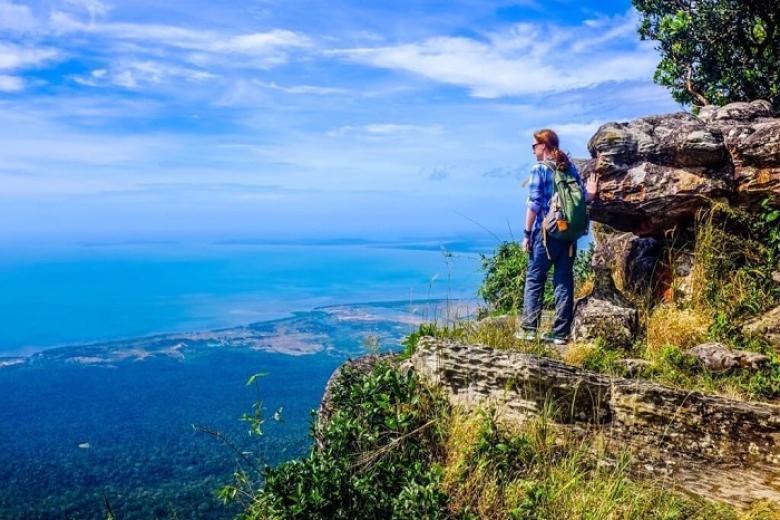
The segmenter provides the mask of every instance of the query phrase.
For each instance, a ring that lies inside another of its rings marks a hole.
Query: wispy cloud
[[[65,0],[65,3],[76,8],[85,10],[89,15],[91,23],[94,23],[97,17],[105,15],[109,10],[108,6],[99,0]]]
[[[14,32],[24,32],[33,30],[38,27],[38,21],[34,16],[32,12],[28,6],[15,3],[10,1],[0,0],[0,30],[6,30]]]
[[[482,39],[458,36],[431,37],[421,41],[387,46],[329,50],[330,55],[371,66],[413,73],[433,81],[465,87],[476,97],[487,98],[558,92],[615,81],[623,81],[649,77],[657,62],[657,55],[651,46],[638,42],[635,36],[636,17],[630,14],[599,20],[590,20],[576,26],[565,26],[548,23],[535,24],[529,23],[518,24],[510,29],[486,34]],[[594,24],[599,24],[600,36],[591,36]]]
[[[351,90],[343,88],[330,87],[311,85],[280,85],[274,82],[255,81],[254,84],[267,89],[279,91],[286,93],[300,95],[316,95],[320,96],[331,95],[345,95],[354,93]]]
[[[312,44],[308,37],[293,31],[282,29],[273,29],[268,31],[239,34],[229,34],[212,30],[187,28],[173,25],[109,22],[91,19],[88,23],[79,20],[70,14],[60,11],[54,11],[51,15],[52,29],[60,34],[78,34],[99,36],[109,41],[134,43],[138,52],[156,52],[159,45],[192,53],[182,57],[194,63],[203,65],[217,62],[216,55],[239,55],[252,60],[234,62],[234,66],[250,65],[266,67],[284,63],[287,59],[287,50],[307,47]]]
[[[176,80],[183,80],[189,82],[199,82],[215,78],[215,75],[205,71],[192,68],[182,67],[175,64],[146,60],[144,61],[133,61],[114,65],[110,71],[104,68],[92,70],[88,75],[72,77],[75,81],[83,85],[94,86],[114,85],[130,89],[135,89],[150,85],[157,85],[167,81]]]
[[[37,47],[0,42],[0,70],[11,70],[34,67],[42,65],[59,57],[61,53],[56,49],[44,47]]]
[[[443,130],[442,125],[420,125],[387,123],[375,123],[360,126],[346,125],[328,132],[329,136],[343,136],[347,135],[356,136],[391,137],[425,135],[431,136],[441,134]]]
[[[0,75],[0,92],[8,92],[6,93],[18,92],[24,89],[24,82],[22,78],[14,76],[6,75]]]
[[[98,223],[110,235],[130,222],[140,230],[178,229],[191,234],[243,225],[254,234],[260,221],[276,233],[280,226],[306,234],[392,226],[420,232],[424,226],[453,230],[453,210],[504,229],[507,216],[519,216],[523,197],[517,180],[528,174],[530,131],[549,125],[559,132],[564,148],[579,156],[587,152],[585,143],[599,123],[677,108],[667,93],[650,82],[657,55],[636,37],[633,12],[595,12],[610,8],[589,0],[565,12],[549,9],[541,17],[536,0],[421,2],[403,0],[393,3],[354,0],[291,2],[218,2],[187,0],[157,5],[147,0],[0,0],[0,200],[0,236],[39,230],[61,233],[69,225],[90,233]]]
[[[26,70],[38,68],[61,57],[61,53],[58,50],[46,47],[37,47],[26,45],[21,45],[0,41],[0,92],[13,93],[24,91],[26,84],[23,74]],[[10,71],[14,74],[6,74]]]

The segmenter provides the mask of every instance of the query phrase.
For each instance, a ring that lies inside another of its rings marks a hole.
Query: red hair
[[[567,170],[570,165],[570,161],[566,153],[559,148],[559,139],[557,134],[551,129],[543,129],[533,133],[533,135],[537,142],[544,144],[555,165],[557,170]]]

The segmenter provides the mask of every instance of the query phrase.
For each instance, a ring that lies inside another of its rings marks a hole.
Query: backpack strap
[[[549,251],[547,237],[548,234],[546,229],[544,225],[542,225],[542,236],[543,244],[545,251],[547,257],[549,261],[553,261]]]

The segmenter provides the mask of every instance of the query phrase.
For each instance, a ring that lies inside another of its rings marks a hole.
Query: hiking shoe
[[[557,346],[563,346],[568,343],[567,339],[556,336],[552,334],[544,334],[542,337],[542,341],[546,342],[551,343]]]
[[[524,329],[519,331],[515,334],[515,338],[519,340],[526,341],[535,341],[537,338],[537,332],[534,330],[528,330]]]

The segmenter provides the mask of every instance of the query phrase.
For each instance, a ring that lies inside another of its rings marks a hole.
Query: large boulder
[[[664,250],[662,242],[652,237],[641,237],[629,232],[621,232],[602,224],[594,224],[593,229],[595,244],[592,267],[596,270],[610,272],[615,285],[620,291],[641,295],[657,285],[660,264]]]
[[[626,303],[618,303],[613,299],[600,298],[595,293],[576,301],[571,334],[572,339],[577,342],[590,342],[601,338],[611,347],[629,347],[634,340],[637,332],[638,318],[637,310]]]
[[[600,197],[591,205],[591,218],[621,231],[629,231],[639,235],[660,237],[670,230],[689,225],[700,210],[707,208],[715,201],[737,203],[748,209],[769,196],[780,204],[780,118],[773,117],[771,105],[763,100],[750,103],[734,103],[721,107],[704,107],[698,117],[684,112],[643,118],[628,122],[613,122],[601,126],[588,144],[592,159],[580,165],[584,176],[598,175],[600,179]]]
[[[622,231],[631,231],[638,234],[659,234],[695,217],[697,211],[713,200],[728,197],[733,191],[731,167],[721,133],[716,129],[711,129],[696,117],[686,113],[648,117],[625,123],[609,123],[601,127],[587,144],[594,160],[592,170],[600,177],[599,198],[591,206],[591,218]]]
[[[699,365],[708,371],[717,373],[733,371],[741,369],[752,371],[758,370],[769,361],[769,357],[758,353],[748,351],[736,350],[731,349],[724,345],[719,343],[713,342],[698,345],[688,350],[688,354],[694,357]]]

